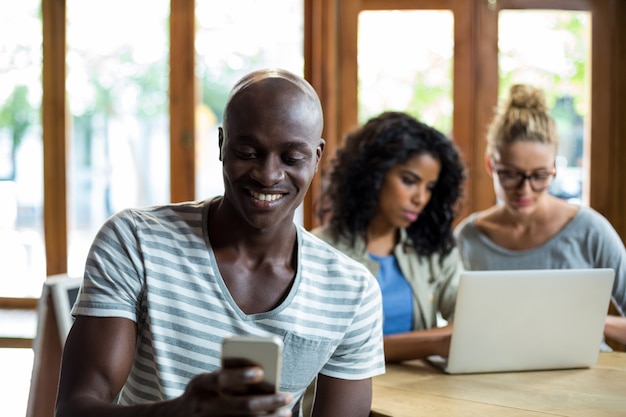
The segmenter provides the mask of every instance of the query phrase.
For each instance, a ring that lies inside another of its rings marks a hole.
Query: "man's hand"
[[[227,368],[211,373],[200,374],[191,380],[182,396],[178,399],[174,400],[178,405],[177,415],[192,417],[227,416],[291,416],[291,410],[287,407],[294,401],[290,393],[274,393],[274,387],[263,387],[263,370],[257,366]]]

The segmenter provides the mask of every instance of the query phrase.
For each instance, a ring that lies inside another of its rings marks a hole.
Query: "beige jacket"
[[[394,254],[399,264],[400,270],[411,286],[413,294],[414,312],[414,330],[422,330],[437,327],[437,312],[441,312],[442,318],[452,321],[459,279],[463,268],[457,248],[453,249],[448,255],[442,258],[438,253],[430,256],[423,256],[416,253],[413,245],[405,230],[402,229],[400,241],[394,248]],[[357,261],[365,265],[375,277],[379,268],[379,264],[368,257],[365,242],[362,238],[357,238],[353,247],[347,238],[341,238],[337,241],[333,240],[329,232],[328,225],[313,229],[312,233]]]

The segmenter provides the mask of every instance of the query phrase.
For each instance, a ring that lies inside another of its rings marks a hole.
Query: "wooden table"
[[[424,361],[412,361],[399,364],[388,364],[386,374],[374,378],[372,416],[414,417],[421,416],[473,416],[478,417],[499,416],[582,416],[597,417],[626,416],[626,352],[601,352],[597,364],[588,369],[460,375],[446,375]]]

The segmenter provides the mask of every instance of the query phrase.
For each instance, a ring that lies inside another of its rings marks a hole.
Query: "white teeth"
[[[280,198],[282,194],[264,194],[251,191],[252,196],[257,199],[261,201],[274,201]]]

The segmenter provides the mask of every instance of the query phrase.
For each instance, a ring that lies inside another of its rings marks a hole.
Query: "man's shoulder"
[[[353,259],[337,248],[323,240],[317,229],[311,232],[301,228],[302,232],[303,250],[303,255],[307,261],[319,263],[325,265],[330,269],[335,269],[339,268],[351,270],[368,276],[371,275],[367,268],[359,262]]]
[[[116,230],[116,233],[129,233],[145,235],[159,236],[165,233],[180,235],[181,234],[197,234],[202,227],[204,202],[187,202],[186,203],[155,205],[142,207],[126,208],[119,211],[107,219],[102,228],[105,233],[108,230]]]
[[[320,255],[327,256],[329,261],[336,260],[339,262],[346,262],[346,261],[358,263],[347,256],[342,252],[333,246],[324,239],[325,235],[317,229],[311,231],[301,228],[304,247],[314,251],[319,252]]]
[[[356,253],[360,253],[360,247],[356,249],[354,244],[349,237],[342,235],[338,236],[328,224],[312,229],[311,233],[331,246],[344,254],[346,254],[351,257]],[[361,242],[358,238],[357,241]]]
[[[166,215],[169,213],[197,213],[201,212],[207,203],[206,201],[187,201],[189,202],[173,203],[163,204],[127,209],[126,210],[146,215],[154,214],[155,215]]]
[[[324,225],[313,228],[310,232],[310,233],[316,237],[321,239],[325,241],[327,241],[329,236],[330,236],[329,229],[328,225]]]
[[[194,201],[192,202],[174,203],[146,206],[142,207],[124,208],[112,216],[111,219],[128,218],[138,219],[161,218],[167,218],[174,220],[179,217],[182,218],[201,216],[206,202],[202,201]]]

